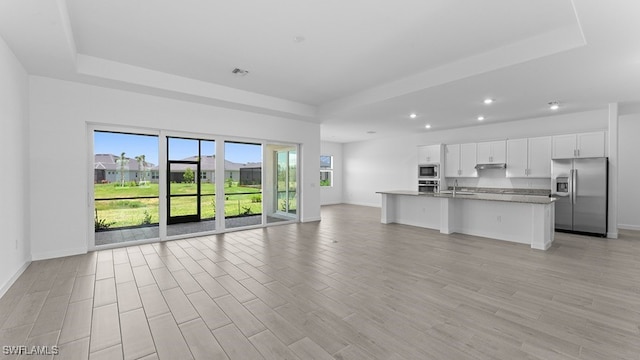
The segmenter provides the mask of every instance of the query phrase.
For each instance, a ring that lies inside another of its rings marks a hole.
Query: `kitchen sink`
[[[473,195],[477,193],[466,191],[458,191],[456,190],[455,194],[458,195]],[[440,191],[440,194],[453,194],[453,191],[451,190],[444,190]]]

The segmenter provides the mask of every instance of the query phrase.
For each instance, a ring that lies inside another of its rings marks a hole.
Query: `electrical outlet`
[[[501,219],[502,221],[501,216],[497,216],[497,222],[500,223],[501,223]]]

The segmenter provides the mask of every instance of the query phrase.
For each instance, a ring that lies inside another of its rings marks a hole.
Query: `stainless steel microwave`
[[[440,165],[438,164],[421,164],[423,165],[418,165],[418,177],[422,179],[439,179],[439,169]]]

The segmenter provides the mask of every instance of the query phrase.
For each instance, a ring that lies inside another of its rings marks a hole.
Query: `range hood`
[[[495,169],[505,169],[506,167],[506,163],[492,163],[488,164],[477,164],[475,167],[476,170]]]

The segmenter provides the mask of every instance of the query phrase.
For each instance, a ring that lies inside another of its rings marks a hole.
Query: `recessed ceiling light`
[[[549,106],[550,110],[554,110],[554,111],[559,109],[559,102],[557,101],[553,101],[548,103],[550,107]]]
[[[375,131],[367,131],[367,134],[374,134],[377,132]]]
[[[295,36],[293,39],[294,43],[300,43],[306,40],[307,39],[303,36]]]
[[[485,118],[484,116],[478,116],[477,119],[478,121],[482,121],[486,119]]]
[[[417,114],[413,113],[412,113],[408,116],[412,119],[415,119],[417,116]]]
[[[493,103],[494,101],[494,99],[488,98],[487,97],[484,101],[483,100],[484,104],[488,105]]]
[[[426,124],[425,127],[426,129],[430,129],[431,127],[431,125],[430,124]]]

